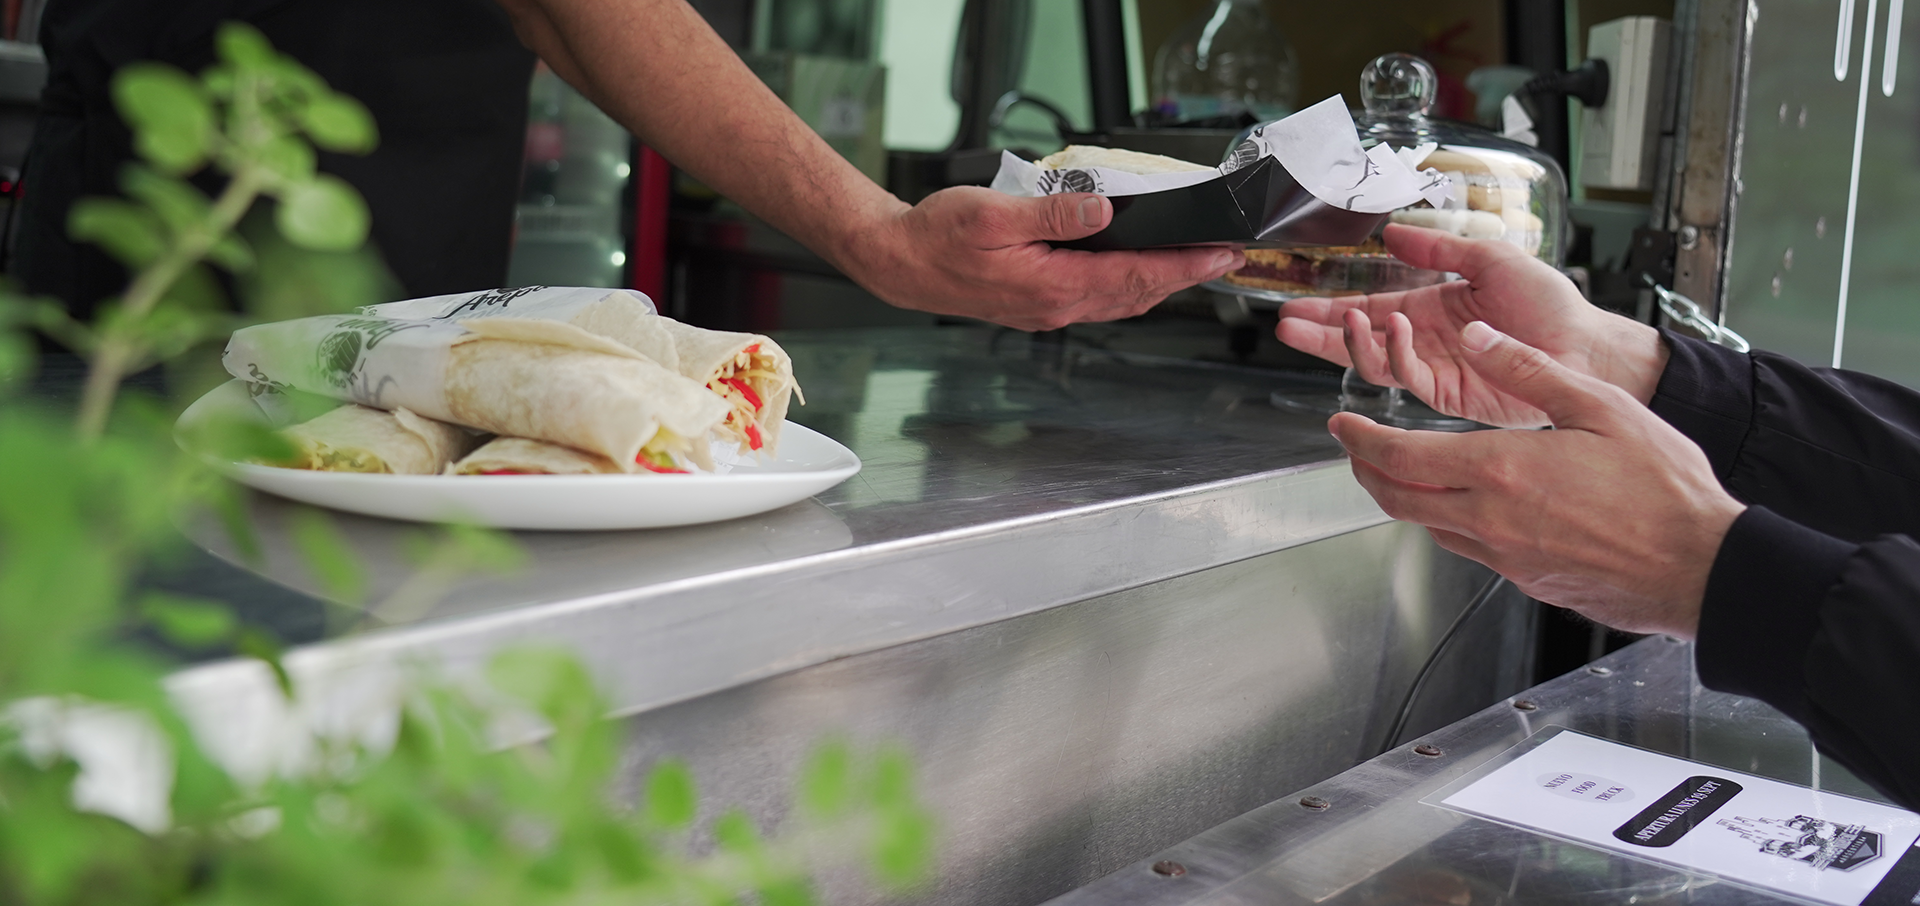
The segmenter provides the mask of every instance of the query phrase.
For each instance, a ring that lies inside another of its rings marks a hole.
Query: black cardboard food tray
[[[1162,192],[1110,198],[1115,212],[1108,228],[1083,239],[1054,243],[1057,247],[1094,251],[1125,250],[1187,245],[1232,244],[1260,247],[1348,246],[1361,244],[1389,215],[1351,212],[1328,205],[1300,186],[1276,159],[1270,156],[1218,179]]]

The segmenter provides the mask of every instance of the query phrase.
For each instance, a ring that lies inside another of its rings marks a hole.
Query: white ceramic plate
[[[727,474],[659,475],[400,476],[311,471],[222,461],[220,465],[237,481],[259,490],[306,503],[363,514],[413,521],[460,520],[498,528],[550,530],[612,530],[679,526],[727,520],[773,510],[810,497],[855,476],[862,466],[857,456],[837,441],[790,421],[783,427],[778,457],[762,464],[741,463]],[[214,389],[183,411],[177,426],[184,429],[219,414],[257,419],[265,418],[249,399],[243,383],[235,380]]]

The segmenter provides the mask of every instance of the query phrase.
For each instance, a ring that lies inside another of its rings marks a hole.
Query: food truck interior
[[[865,471],[850,483],[766,516],[671,530],[519,533],[532,565],[516,577],[463,580],[419,612],[368,616],[381,656],[466,662],[527,635],[577,646],[627,722],[629,778],[666,753],[688,760],[711,793],[771,822],[787,809],[778,785],[822,731],[907,744],[946,830],[938,877],[920,902],[1026,904],[1065,895],[1089,902],[1188,902],[1163,880],[1186,878],[1209,896],[1297,857],[1279,843],[1339,794],[1387,802],[1432,774],[1406,747],[1491,746],[1535,718],[1585,728],[1653,727],[1635,743],[1751,756],[1751,769],[1866,796],[1780,717],[1701,692],[1679,644],[1612,633],[1540,605],[1380,512],[1352,480],[1322,416],[1288,402],[1340,393],[1340,369],[1277,343],[1275,296],[1215,283],[1182,291],[1141,318],[1030,334],[894,308],[643,146],[543,65],[533,71],[509,285],[634,287],[689,324],[774,334],[791,353],[808,402],[792,419],[852,447]],[[1462,144],[1519,142],[1564,174],[1565,197],[1539,201],[1565,237],[1550,254],[1594,304],[1680,330],[1732,330],[1759,346],[1920,386],[1920,320],[1907,300],[1918,260],[1905,241],[1920,192],[1920,115],[1899,0],[1380,0],[1334,4],[1260,0],[690,0],[749,66],[837,150],[904,200],[992,180],[1004,150],[1032,159],[1075,143],[1139,149],[1215,164],[1242,129],[1338,94],[1359,110],[1361,72],[1383,54],[1412,54],[1432,68],[1430,115],[1462,126]],[[342,680],[375,649],[337,634],[294,550],[299,505],[257,494],[268,558],[248,568],[212,526],[183,526],[204,560],[158,581],[227,601],[302,649],[307,675]],[[46,68],[34,39],[44,0],[9,2],[0,49],[0,260],[12,267],[21,169]],[[1346,880],[1262,902],[1513,902],[1370,887],[1352,880],[1417,858],[1443,868],[1469,856],[1395,839],[1426,833],[1416,814],[1402,830],[1346,823]],[[405,526],[373,517],[341,516],[376,593],[406,582]],[[1208,56],[1266,60],[1261,87],[1225,100],[1194,88]],[[184,668],[182,685],[213,711],[245,701],[237,667],[213,660]],[[1684,875],[1627,872],[1638,892],[1686,890]],[[828,876],[826,902],[878,902],[849,880]],[[1186,863],[1157,853],[1192,837]],[[1647,716],[1685,712],[1682,731]]]

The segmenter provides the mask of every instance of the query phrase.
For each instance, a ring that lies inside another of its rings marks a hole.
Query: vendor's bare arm
[[[569,82],[667,158],[822,255],[875,294],[900,307],[977,317],[1027,330],[1136,315],[1177,289],[1223,274],[1242,263],[1239,254],[1217,248],[1092,254],[1053,249],[1045,242],[1090,236],[1112,217],[1109,202],[1086,194],[1025,200],[970,186],[946,190],[910,207],[867,178],[825,143],[760,81],[684,0],[502,0],[522,40]]]

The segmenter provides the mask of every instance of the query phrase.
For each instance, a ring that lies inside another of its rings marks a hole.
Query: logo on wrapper
[[[367,387],[363,374],[366,354],[392,335],[406,330],[430,326],[425,322],[373,318],[349,318],[341,321],[317,344],[315,365],[320,378],[333,387],[348,391],[355,400],[370,405],[376,405],[383,387]]]
[[[434,319],[448,319],[465,314],[477,314],[489,309],[506,309],[515,299],[544,290],[546,286],[531,286],[488,290],[458,301],[442,314],[436,315]]]
[[[1613,832],[1615,838],[1628,844],[1647,847],[1665,847],[1673,845],[1695,827],[1705,822],[1718,810],[1742,791],[1742,785],[1728,779],[1698,774],[1684,781]]]
[[[1042,195],[1050,195],[1068,192],[1097,193],[1103,194],[1101,184],[1097,176],[1093,171],[1085,169],[1061,169],[1042,171],[1037,184]]]

